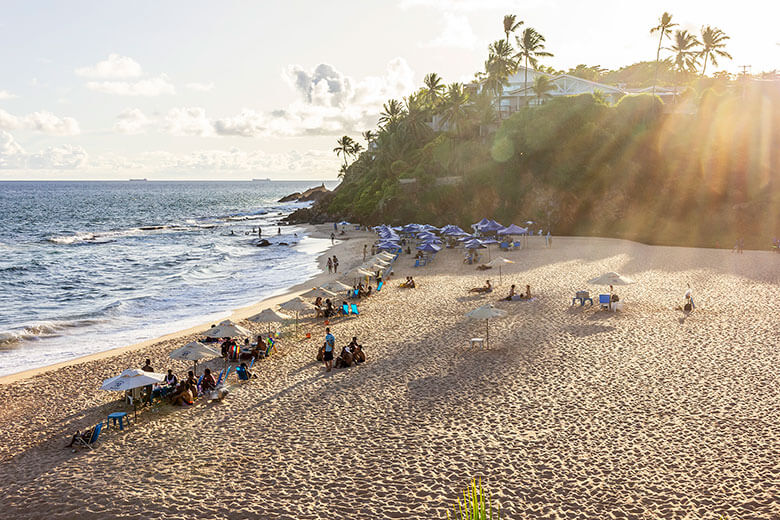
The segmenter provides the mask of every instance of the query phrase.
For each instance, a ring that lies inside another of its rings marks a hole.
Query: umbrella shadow
[[[610,326],[595,324],[590,325],[573,325],[565,327],[561,330],[575,337],[579,337],[582,338],[616,330],[614,326]]]

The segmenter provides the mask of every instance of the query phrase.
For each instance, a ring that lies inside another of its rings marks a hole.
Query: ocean
[[[328,247],[329,241],[306,237],[301,227],[283,226],[277,235],[277,220],[307,203],[277,203],[282,196],[311,187],[317,182],[154,182],[0,182],[0,325],[0,376],[43,366],[153,338],[225,316],[230,310],[274,295],[319,273],[315,258]],[[258,225],[272,245],[264,248],[256,245]]]

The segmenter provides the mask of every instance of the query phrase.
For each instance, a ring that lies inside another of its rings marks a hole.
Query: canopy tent
[[[499,230],[504,228],[504,226],[494,220],[489,220],[484,224],[477,228],[480,232],[485,233],[496,232]]]
[[[471,225],[472,229],[478,230],[483,226],[489,222],[489,219],[485,218],[483,218],[483,219],[476,223]]]
[[[466,241],[463,246],[467,249],[472,249],[486,248],[486,246],[482,244],[481,240],[476,239],[472,239],[468,241]]]
[[[465,234],[466,232],[459,227],[454,225],[448,225],[441,228],[441,233],[445,235],[453,236]]]
[[[488,304],[481,307],[479,307],[467,313],[466,315],[469,319],[478,320],[485,320],[486,324],[486,335],[485,344],[487,348],[489,345],[489,319],[504,317],[508,314],[503,310],[495,308],[492,304]]]
[[[420,229],[424,231],[432,232],[436,232],[440,231],[439,228],[429,224],[425,224],[421,226],[420,225]]]
[[[339,224],[337,225],[343,226],[347,226],[351,225],[351,223],[347,221],[342,221],[337,223]]]
[[[242,336],[250,336],[252,333],[248,330],[233,323],[229,319],[221,323],[217,326],[210,329],[203,334],[207,337],[216,338],[230,338]]]
[[[417,224],[411,223],[402,227],[402,231],[403,233],[412,234],[416,233],[420,231],[420,226]]]
[[[528,229],[518,226],[514,224],[510,224],[510,225],[504,228],[497,231],[497,235],[523,235],[528,233]]]

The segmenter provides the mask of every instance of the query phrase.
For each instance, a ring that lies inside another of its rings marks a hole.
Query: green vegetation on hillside
[[[730,246],[736,236],[744,236],[749,246],[764,247],[780,230],[777,169],[780,150],[780,92],[775,82],[698,77],[698,66],[729,56],[724,49],[725,34],[708,26],[702,29],[702,41],[684,31],[671,32],[671,15],[664,13],[655,32],[659,34],[658,59],[613,72],[582,65],[570,73],[596,82],[618,74],[637,85],[683,85],[689,88],[677,97],[673,111],[651,94],[626,96],[610,106],[600,93],[550,98],[547,79],[531,82],[538,104],[524,107],[500,122],[495,107],[508,77],[518,68],[518,60],[532,64],[547,54],[542,35],[528,26],[517,40],[519,53],[504,39],[491,44],[481,87],[456,83],[445,86],[437,74],[426,75],[424,87],[400,101],[389,100],[381,114],[379,131],[369,133],[365,150],[348,166],[342,140],[338,143],[345,158],[342,185],[304,216],[343,218],[368,224],[420,222],[467,225],[485,216],[507,223],[533,219],[554,233],[616,236],[654,243]],[[506,37],[523,23],[504,19]],[[665,40],[672,44],[668,60],[660,59]]]

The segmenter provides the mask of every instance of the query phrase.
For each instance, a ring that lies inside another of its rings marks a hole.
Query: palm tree
[[[674,53],[673,60],[673,66],[678,75],[684,73],[695,73],[700,56],[694,49],[695,47],[701,44],[695,36],[691,34],[686,30],[676,30],[673,40],[674,44],[669,49]],[[675,81],[675,91],[677,86],[677,81]]]
[[[665,11],[659,19],[659,24],[651,29],[649,33],[653,34],[659,31],[659,41],[657,51],[655,75],[653,85],[653,96],[655,92],[660,61],[660,53],[664,37],[669,38],[671,33],[671,27],[678,25],[672,22],[672,15]]]
[[[465,92],[461,83],[454,83],[449,85],[445,101],[445,109],[442,115],[442,121],[447,124],[458,134],[463,134],[464,127],[469,115],[466,104],[469,98],[468,94]]]
[[[503,27],[505,34],[507,43],[509,41],[509,35],[519,28],[519,27],[525,23],[522,20],[518,21],[516,15],[505,15],[503,19]]]
[[[549,92],[555,89],[555,87],[551,82],[548,77],[544,76],[536,76],[532,89],[536,95],[540,105],[542,104],[544,99],[552,97]]]
[[[346,135],[338,139],[337,142],[338,146],[332,150],[339,156],[343,155],[344,159],[344,168],[348,167],[347,166],[347,157],[351,154],[355,144],[354,140],[350,137]]]
[[[430,73],[425,76],[424,81],[425,87],[423,90],[425,99],[433,108],[442,98],[446,88],[442,81],[442,79],[437,73]]]
[[[712,61],[713,65],[718,66],[717,57],[723,57],[731,59],[731,55],[725,51],[725,40],[730,39],[722,30],[709,26],[701,28],[701,42],[702,48],[699,55],[704,56],[704,61],[701,76],[703,77],[705,73],[708,59]]]
[[[488,92],[492,92],[497,98],[499,112],[501,109],[501,97],[505,86],[508,85],[508,77],[516,71],[516,63],[512,56],[513,49],[509,44],[507,40],[498,40],[489,46],[489,57],[485,64],[487,76],[484,87]]]
[[[362,133],[363,138],[366,140],[369,145],[370,145],[373,140],[377,137],[376,133],[371,130],[367,130]]]
[[[347,167],[346,165],[342,165],[339,170],[338,177],[339,178],[341,179],[344,178],[344,177],[347,172]]]
[[[395,99],[391,99],[386,103],[384,104],[382,112],[380,113],[379,124],[383,125],[397,121],[403,113],[403,108],[400,102]]]
[[[524,83],[527,87],[527,73],[529,63],[535,68],[538,62],[537,57],[550,57],[554,54],[544,51],[544,47],[545,38],[533,28],[529,27],[522,32],[522,38],[516,37],[519,52],[514,56],[520,59],[524,59],[525,63],[525,74]]]

